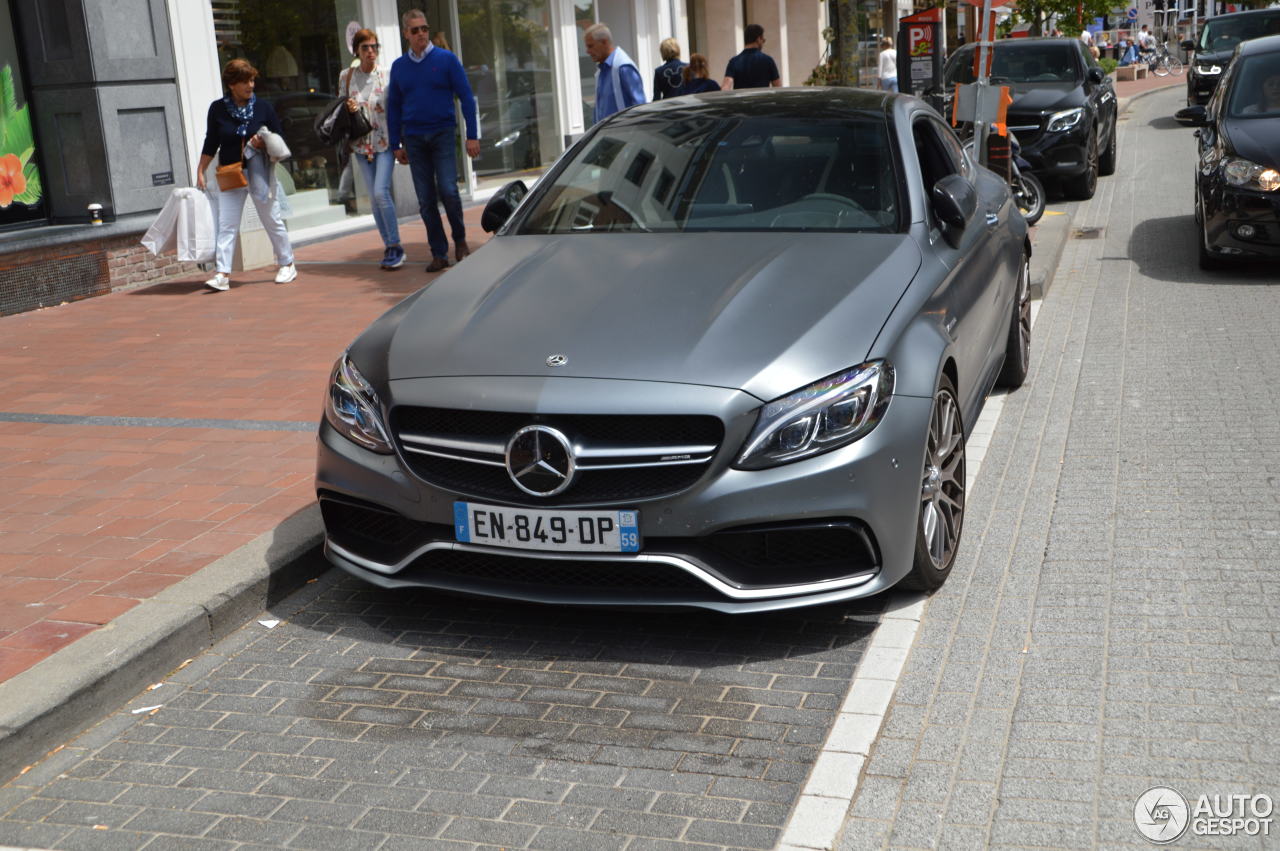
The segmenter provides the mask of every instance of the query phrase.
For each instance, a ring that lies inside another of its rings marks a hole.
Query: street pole
[[[985,118],[984,105],[990,81],[989,74],[990,57],[994,47],[990,40],[993,35],[991,0],[983,0],[981,15],[979,22],[979,43],[975,52],[978,58],[978,68],[975,77],[976,88],[975,93],[976,114],[974,123],[975,147],[980,163],[985,166],[989,164],[987,138],[988,140],[989,126]]]

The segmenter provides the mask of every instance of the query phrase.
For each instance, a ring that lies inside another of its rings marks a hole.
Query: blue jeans
[[[376,153],[372,162],[361,153],[351,153],[353,160],[358,163],[371,198],[372,210],[375,222],[385,246],[390,247],[400,244],[397,213],[391,190],[392,176],[395,163],[393,152],[389,150]]]
[[[893,77],[891,78],[881,78],[880,83],[881,90],[891,92],[899,92],[897,77]]]
[[[424,135],[405,135],[401,141],[406,151],[422,218],[426,227],[429,246],[433,257],[447,258],[448,244],[439,216],[438,203],[443,203],[455,244],[466,242],[466,233],[459,190],[457,186],[456,145],[456,128],[451,128]]]

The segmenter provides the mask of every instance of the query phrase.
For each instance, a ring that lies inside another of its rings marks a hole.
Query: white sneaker
[[[289,283],[297,279],[297,272],[296,267],[293,263],[279,267],[274,283],[281,284]]]
[[[230,279],[228,275],[218,272],[214,277],[206,281],[205,284],[212,289],[218,291],[226,291],[229,289]]]

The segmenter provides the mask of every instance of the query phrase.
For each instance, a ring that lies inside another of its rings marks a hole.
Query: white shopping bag
[[[211,198],[197,189],[188,187],[174,189],[165,205],[140,242],[156,256],[172,250],[177,252],[177,260],[185,262],[208,262],[213,260],[215,251],[215,229]]]

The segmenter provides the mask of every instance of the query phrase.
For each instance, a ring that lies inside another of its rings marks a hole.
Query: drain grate
[[[1100,238],[1103,232],[1103,228],[1099,227],[1084,227],[1075,229],[1072,233],[1070,238],[1077,239],[1095,239]]]

